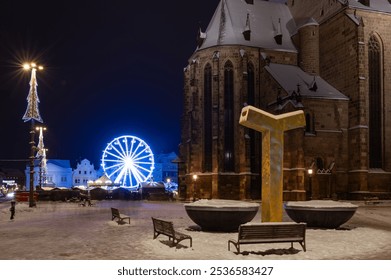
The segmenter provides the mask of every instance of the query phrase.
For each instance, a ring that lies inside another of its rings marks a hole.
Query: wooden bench
[[[176,245],[183,240],[188,239],[190,240],[190,247],[192,247],[192,237],[174,230],[173,223],[174,222],[166,221],[155,218],[152,217],[153,224],[154,230],[154,235],[153,239],[156,239],[158,235],[162,234],[168,236],[170,241],[172,240],[173,244]]]
[[[382,203],[380,202],[378,197],[364,197],[365,203],[365,205],[374,205]]]
[[[228,240],[228,250],[230,250],[230,242],[236,247],[238,253],[240,253],[240,245],[250,244],[267,243],[276,243],[291,242],[291,248],[293,248],[293,242],[298,242],[302,247],[305,253],[306,250],[305,239],[306,223],[282,222],[267,222],[263,223],[250,223],[239,225],[238,238],[237,240]]]
[[[79,206],[84,206],[82,207],[89,206],[94,206],[94,205],[91,201],[90,199],[86,199],[88,200],[84,200],[79,203]]]
[[[127,219],[129,224],[130,224],[130,217],[125,215],[121,214],[118,209],[114,208],[111,208],[112,217],[112,221],[116,219],[118,219],[118,223],[120,223]]]

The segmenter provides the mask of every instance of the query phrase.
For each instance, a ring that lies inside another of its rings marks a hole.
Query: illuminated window
[[[210,64],[207,64],[204,70],[204,172],[212,172],[212,69]]]
[[[368,61],[369,83],[369,164],[370,168],[382,168],[383,163],[382,150],[382,75],[382,51],[380,42],[375,36],[371,36],[368,45]]]
[[[234,157],[234,74],[233,65],[229,60],[224,67],[224,171],[228,172],[233,171],[235,166]]]

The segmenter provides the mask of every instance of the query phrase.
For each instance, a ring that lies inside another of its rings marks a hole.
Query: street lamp
[[[30,133],[30,141],[29,143],[31,148],[30,161],[30,179],[29,202],[29,207],[34,207],[36,204],[34,200],[34,164],[36,147],[35,146],[35,128],[34,130],[35,120],[42,123],[43,121],[40,115],[38,107],[39,100],[37,92],[37,87],[36,70],[43,70],[43,66],[39,66],[35,63],[27,63],[22,66],[26,70],[31,71],[30,88],[29,93],[27,97],[27,108],[24,115],[22,119],[26,122],[31,120]]]
[[[310,168],[306,171],[308,172],[309,180],[309,198],[311,201],[312,197],[312,180],[313,170],[314,169]]]
[[[196,199],[196,182],[198,178],[198,175],[194,174],[192,177],[194,182],[193,191],[193,201],[197,200]]]

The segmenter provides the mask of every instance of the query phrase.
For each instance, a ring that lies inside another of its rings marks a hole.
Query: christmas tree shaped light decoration
[[[36,129],[40,131],[39,136],[39,141],[37,147],[37,151],[36,158],[39,159],[40,159],[40,170],[39,179],[40,187],[42,187],[42,183],[46,183],[46,178],[45,180],[47,168],[46,163],[47,162],[46,155],[46,150],[44,146],[43,137],[43,131],[46,130],[46,127],[37,127]]]
[[[43,121],[40,115],[38,105],[40,101],[39,100],[37,90],[38,82],[37,84],[36,73],[37,69],[42,70],[43,68],[42,66],[38,66],[34,63],[30,63],[32,64],[26,64],[24,65],[24,69],[29,70],[31,69],[31,73],[30,88],[29,93],[27,97],[27,101],[28,103],[26,111],[22,119],[26,122],[31,120],[35,120],[42,123]]]

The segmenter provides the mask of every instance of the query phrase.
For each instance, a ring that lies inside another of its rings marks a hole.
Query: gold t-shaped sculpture
[[[283,163],[284,141],[284,131],[291,130],[305,126],[305,119],[303,110],[278,115],[274,115],[259,109],[252,106],[245,106],[242,110],[239,122],[242,125],[262,133],[262,218],[262,222],[282,222],[283,206]]]

